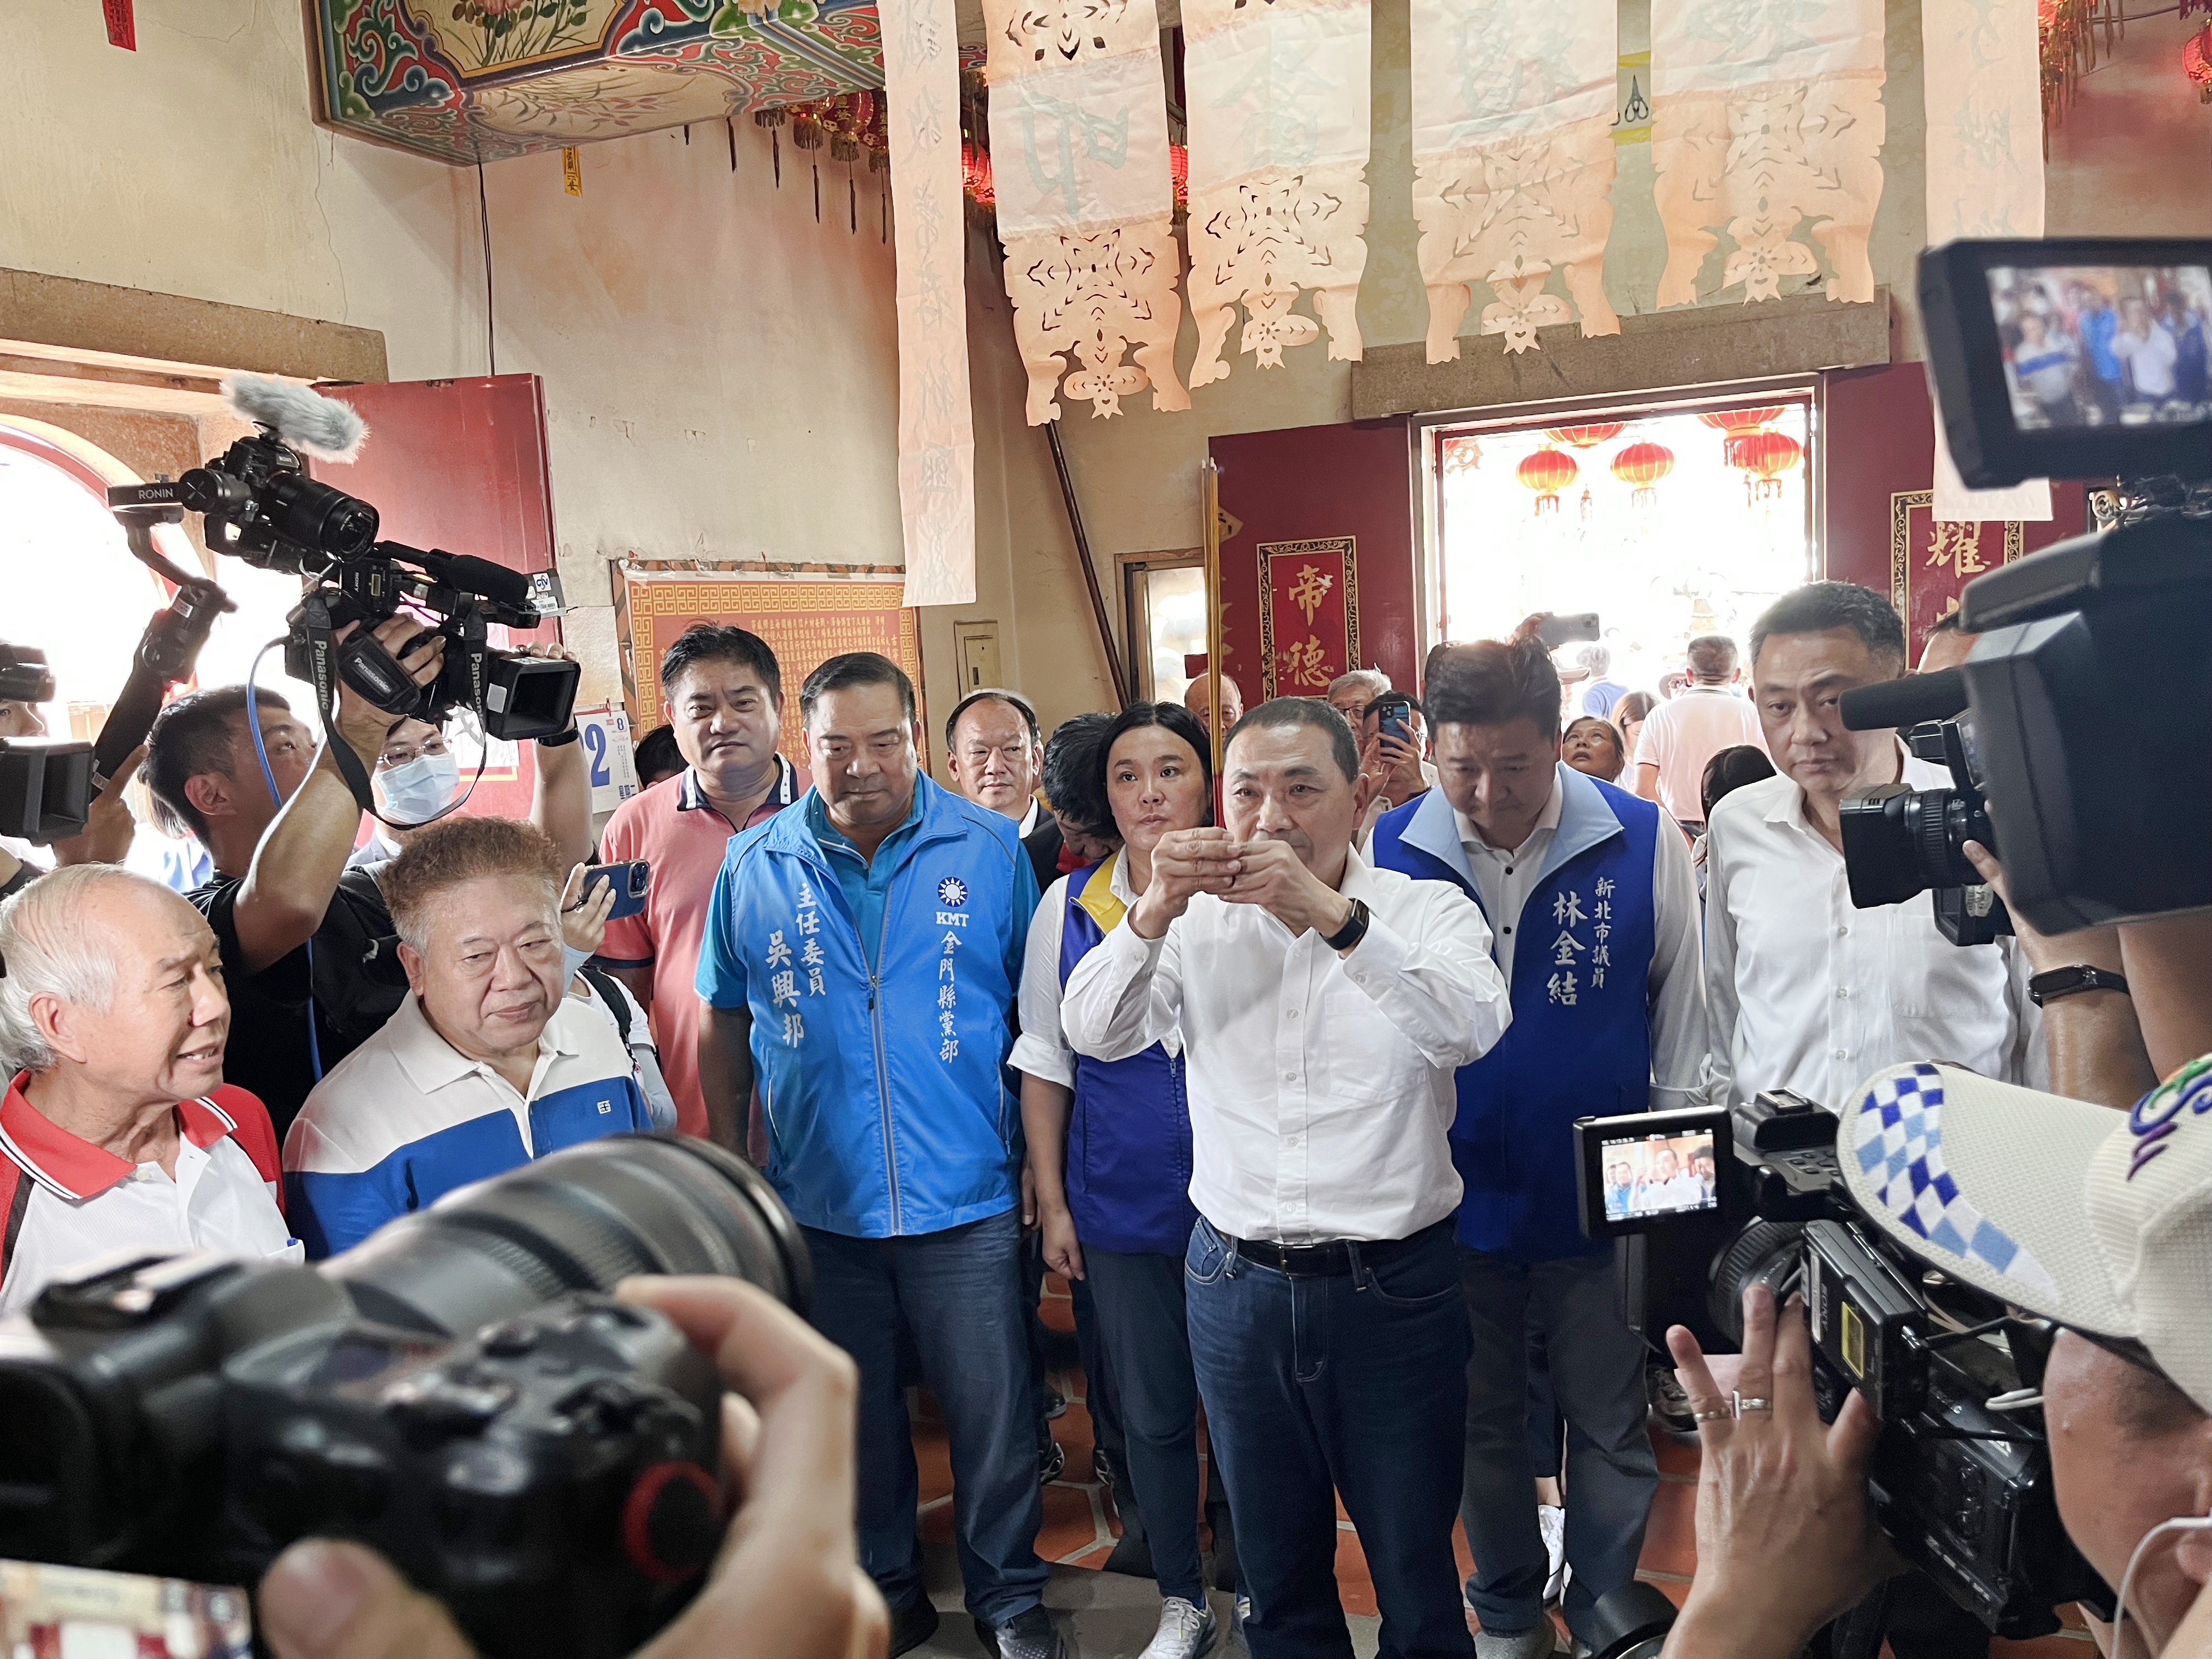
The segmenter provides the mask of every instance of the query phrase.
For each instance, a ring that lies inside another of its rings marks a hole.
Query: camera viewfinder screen
[[[1601,1141],[1604,1211],[1608,1222],[1650,1216],[1688,1214],[1717,1210],[1720,1202],[1711,1130],[1672,1136],[1641,1136]]]
[[[2180,424],[2212,420],[2212,389],[2208,389],[2207,338],[2212,336],[2212,267],[2200,266],[1990,266],[1987,277],[2015,427],[2021,431]]]

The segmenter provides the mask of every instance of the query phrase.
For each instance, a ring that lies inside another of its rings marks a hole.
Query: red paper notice
[[[132,0],[101,0],[107,36],[111,45],[126,50],[136,50],[135,21]]]

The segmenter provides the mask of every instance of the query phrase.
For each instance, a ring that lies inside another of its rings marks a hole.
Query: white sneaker
[[[1178,1597],[1164,1597],[1157,1632],[1144,1650],[1140,1659],[1201,1659],[1214,1645],[1218,1634],[1218,1624],[1211,1608]]]
[[[1536,1507],[1539,1528],[1547,1556],[1547,1572],[1544,1596],[1547,1605],[1558,1603],[1572,1574],[1565,1559],[1565,1514],[1563,1506],[1540,1504]]]
[[[1556,1629],[1547,1619],[1529,1631],[1508,1634],[1475,1633],[1474,1643],[1477,1659],[1549,1659],[1557,1650]]]

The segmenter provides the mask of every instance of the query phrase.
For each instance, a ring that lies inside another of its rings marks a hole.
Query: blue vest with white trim
[[[1560,765],[1561,822],[1519,917],[1486,915],[1494,933],[1509,920],[1516,934],[1510,989],[1512,1022],[1496,1046],[1456,1074],[1458,1107],[1449,1142],[1465,1188],[1455,1231],[1462,1245],[1529,1262],[1604,1252],[1611,1243],[1589,1241],[1579,1227],[1572,1124],[1576,1117],[1641,1112],[1648,1109],[1651,1054],[1647,979],[1655,943],[1652,872],[1661,814],[1655,805]],[[1438,788],[1380,818],[1373,833],[1372,862],[1419,878],[1453,881],[1482,906],[1460,842],[1455,816]]]
[[[1193,1171],[1193,1151],[1183,1060],[1157,1042],[1140,1053],[1114,1062],[1074,1054],[1074,1102],[1067,1142],[1065,1182],[1069,1206],[1081,1242],[1113,1252],[1182,1255],[1187,1249],[1197,1215],[1188,1194]],[[1105,865],[1074,872],[1068,878],[1059,968],[1063,988],[1078,962],[1104,940],[1105,932],[1080,899],[1091,880],[1107,880]]]

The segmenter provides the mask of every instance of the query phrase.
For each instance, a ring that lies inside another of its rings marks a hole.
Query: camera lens
[[[1742,1341],[1742,1296],[1754,1284],[1765,1284],[1779,1303],[1799,1268],[1802,1223],[1759,1221],[1752,1224],[1713,1260],[1709,1271],[1708,1313],[1722,1334],[1740,1347]]]
[[[580,1145],[448,1195],[429,1209],[399,1219],[323,1267],[325,1274],[343,1283],[364,1317],[454,1335],[525,1312],[573,1290],[610,1291],[623,1278],[639,1273],[713,1274],[744,1278],[805,1314],[811,1299],[811,1267],[796,1225],[763,1177],[744,1161],[708,1143],[677,1136],[619,1136]]]
[[[377,509],[368,502],[298,473],[282,473],[269,480],[264,514],[282,539],[337,557],[353,556],[367,550],[375,539],[380,524]]]

